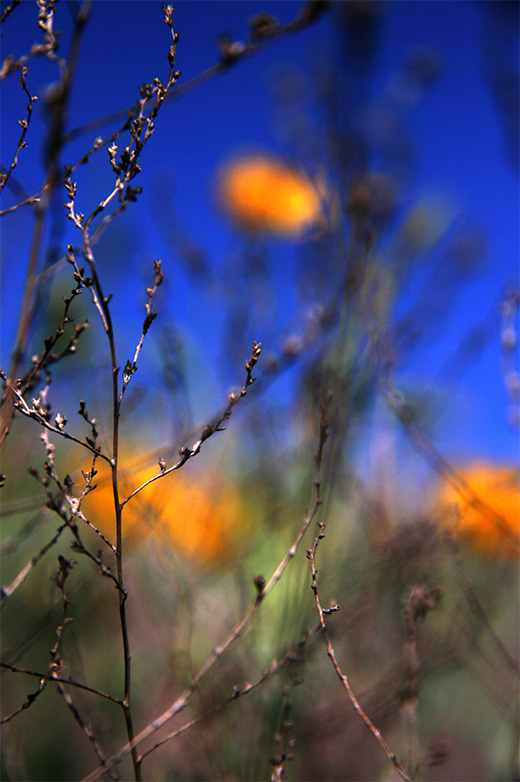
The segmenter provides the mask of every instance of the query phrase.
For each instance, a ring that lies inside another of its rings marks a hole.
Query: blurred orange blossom
[[[176,552],[202,564],[215,565],[232,555],[245,532],[243,517],[247,517],[238,492],[222,479],[217,480],[215,476],[200,476],[191,472],[186,474],[179,472],[167,475],[153,482],[134,497],[124,506],[122,514],[123,538],[135,545],[150,536],[171,545]],[[85,498],[83,510],[89,521],[114,543],[116,535],[114,506],[111,481],[105,476],[97,482],[98,475],[94,481],[100,485]],[[120,476],[118,483],[120,496],[123,500],[138,487],[158,473],[158,467],[151,467],[130,475]]]
[[[322,215],[319,192],[309,178],[294,169],[281,160],[265,154],[256,154],[237,158],[227,163],[221,170],[218,185],[218,195],[221,206],[239,227],[253,234],[264,232],[287,238],[296,238],[306,229],[317,223]]]
[[[440,503],[443,510],[442,520],[444,524],[451,524],[452,517],[447,508],[456,504],[459,512],[454,535],[465,540],[475,549],[486,556],[493,557],[513,558],[518,555],[518,543],[520,539],[520,488],[517,468],[479,462],[470,465],[458,471],[459,476],[463,479],[474,494],[500,516],[503,523],[480,511],[472,501],[471,497],[465,498],[451,485],[444,482],[440,489]]]

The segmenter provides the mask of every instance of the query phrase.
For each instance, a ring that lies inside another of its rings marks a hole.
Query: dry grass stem
[[[390,748],[381,733],[372,722],[361,706],[351,686],[347,675],[343,673],[337,661],[334,649],[332,645],[325,620],[325,616],[339,610],[339,605],[332,605],[327,609],[322,608],[317,585],[317,570],[315,564],[315,556],[319,541],[325,537],[324,532],[325,524],[319,521],[319,530],[316,536],[312,547],[307,552],[311,567],[312,587],[329,658],[340,681],[356,713],[374,737],[405,782],[412,782],[412,778],[407,773],[395,754]]]

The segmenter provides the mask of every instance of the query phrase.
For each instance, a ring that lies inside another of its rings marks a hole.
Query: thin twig
[[[325,621],[325,615],[339,610],[339,605],[333,605],[328,609],[323,609],[320,601],[317,584],[317,570],[315,564],[315,556],[319,541],[324,538],[325,523],[319,521],[319,530],[315,538],[313,546],[307,552],[311,567],[312,587],[329,658],[340,681],[355,711],[377,741],[402,778],[406,782],[413,782],[378,729],[374,725],[362,708],[351,686],[347,675],[343,673],[337,661]]]
[[[175,100],[213,79],[229,71],[230,67],[254,55],[281,38],[294,34],[317,22],[325,12],[329,11],[329,3],[324,0],[312,0],[303,4],[295,18],[285,25],[273,26],[264,37],[260,37],[246,44],[235,42],[223,41],[220,48],[221,60],[182,84],[169,91],[167,98],[167,103]],[[130,121],[138,112],[138,106],[133,106],[98,119],[72,129],[65,136],[66,144],[80,136],[111,124],[125,120],[122,130],[127,128]]]
[[[12,73],[24,68],[29,61],[34,57],[41,56],[45,57],[52,62],[57,62],[63,69],[64,61],[58,57],[55,53],[58,48],[58,43],[56,35],[54,31],[54,7],[49,0],[37,0],[36,5],[38,9],[37,25],[43,33],[43,42],[34,44],[28,54],[24,55],[17,60],[12,55],[8,55],[3,62],[0,71],[0,82],[4,80]],[[10,14],[13,9],[18,3],[15,1],[6,11]],[[2,16],[2,22],[7,15],[7,13]]]
[[[47,430],[59,436],[76,443],[87,449],[97,457],[101,458],[110,463],[110,458],[95,447],[65,431],[63,422],[54,426],[46,420],[44,412],[36,399],[33,400],[33,406],[30,408],[26,401],[20,392],[10,381],[6,381],[14,396],[18,401],[14,405],[19,412],[35,421]],[[0,374],[5,378],[5,376],[0,370]]]
[[[295,737],[290,735],[290,730],[293,724],[290,718],[291,709],[290,692],[290,688],[285,685],[282,687],[283,701],[282,714],[279,728],[275,735],[275,740],[276,744],[279,749],[279,755],[270,759],[270,762],[273,767],[270,782],[283,782],[285,775],[285,769],[284,764],[288,761],[294,759],[291,751],[295,743]],[[321,629],[319,624],[317,630]]]
[[[6,6],[4,10],[0,19],[0,25],[4,23],[4,22],[13,11],[21,2],[23,0],[12,0],[11,4]]]
[[[51,682],[55,682],[68,685],[75,688],[83,690],[108,700],[121,706],[121,699],[115,697],[98,689],[94,688],[70,678],[63,678],[56,675],[52,677]],[[6,662],[0,662],[0,667],[4,668],[14,673],[19,673],[38,678],[44,678],[45,674],[21,668]]]
[[[178,87],[169,91],[166,98],[168,102],[176,99],[216,77],[228,72],[231,66],[256,54],[280,38],[294,34],[315,23],[329,8],[328,0],[308,0],[293,20],[286,25],[280,25],[273,29],[269,35],[247,44],[229,44],[221,54],[221,60],[217,63]],[[129,129],[131,122],[142,110],[139,102],[131,107],[70,130],[63,138],[64,143],[68,143],[80,136],[102,127],[118,122],[123,122],[122,126],[107,139],[97,138],[92,146],[70,170],[71,173],[89,161],[91,155],[99,149],[111,146],[123,132]],[[0,210],[0,216],[14,211],[22,207],[38,203],[50,186],[46,183],[44,187],[15,206],[4,210]]]
[[[122,522],[122,505],[120,500],[118,483],[120,410],[122,397],[118,385],[119,368],[116,356],[115,337],[109,303],[111,298],[104,295],[90,241],[90,227],[93,220],[117,195],[121,205],[134,200],[141,188],[131,188],[129,184],[141,170],[138,160],[141,153],[154,131],[154,122],[164,102],[167,92],[180,75],[174,68],[178,34],[174,32],[172,19],[173,7],[163,5],[164,21],[169,29],[173,41],[168,51],[169,71],[166,85],[156,78],[153,85],[144,85],[141,89],[142,99],[138,102],[139,112],[130,125],[130,141],[118,158],[115,143],[109,149],[110,162],[116,177],[115,185],[109,196],[100,203],[87,218],[75,210],[76,184],[70,180],[70,169],[65,184],[69,196],[68,215],[81,232],[83,241],[83,254],[90,268],[92,277],[88,281],[73,260],[75,269],[83,284],[90,290],[94,304],[97,308],[109,343],[112,381],[112,450],[110,462],[116,526],[116,553],[117,580],[119,591],[119,610],[124,670],[124,693],[122,704],[128,740],[136,782],[142,779],[141,763],[135,745],[131,698],[131,656],[126,607],[127,592],[124,587],[124,568]],[[145,104],[151,97],[155,101],[147,116],[143,113]],[[126,385],[123,379],[123,390]],[[72,249],[69,245],[69,255]]]
[[[14,579],[8,587],[1,587],[1,594],[0,603],[12,595],[13,593],[27,577],[30,572],[50,549],[56,544],[61,534],[69,525],[64,522],[57,530],[54,536],[42,547],[38,553],[31,558]]]
[[[26,76],[28,71],[27,67],[23,67],[20,79],[21,85],[29,100],[27,107],[27,117],[17,121],[22,129],[21,133],[12,162],[7,172],[0,172],[0,193],[2,192],[18,162],[18,158],[20,153],[23,148],[27,147],[27,143],[25,140],[32,114],[33,107],[33,103],[37,100],[37,96],[32,96],[28,88],[26,81]]]
[[[499,636],[495,632],[478,597],[475,589],[468,577],[465,569],[462,555],[459,547],[455,540],[451,531],[448,527],[444,532],[444,539],[453,558],[460,587],[469,606],[475,615],[480,621],[485,628],[499,653],[507,666],[518,674],[520,671],[520,666],[517,660],[513,658],[506,648]]]
[[[123,380],[118,403],[120,407],[127,386],[132,376],[137,370],[137,361],[144,342],[144,339],[149,329],[151,324],[157,315],[156,311],[152,309],[153,298],[163,281],[163,274],[161,266],[161,261],[154,261],[154,286],[147,288],[148,301],[145,304],[146,316],[143,322],[142,333],[140,340],[136,348],[133,360],[126,363],[123,373]]]
[[[467,482],[441,453],[436,449],[416,422],[413,411],[407,403],[401,393],[392,386],[387,384],[382,391],[391,409],[395,413],[414,447],[426,460],[434,470],[446,480],[467,503],[485,518],[497,527],[508,539],[517,551],[520,552],[520,540],[503,516],[498,513],[489,505],[478,496]]]
[[[417,718],[417,709],[419,690],[419,681],[420,663],[417,645],[418,641],[418,624],[423,621],[429,611],[436,608],[441,597],[441,590],[437,587],[430,587],[413,583],[408,592],[405,605],[405,634],[403,650],[405,684],[402,695],[401,711],[407,728],[408,744],[408,751],[407,770],[411,778],[415,780],[419,766],[419,742]]]
[[[39,7],[38,25],[44,34],[44,43],[45,55],[60,66],[61,77],[56,87],[53,102],[48,104],[50,112],[50,122],[46,152],[47,170],[44,196],[36,208],[29,255],[24,293],[17,332],[8,375],[9,379],[0,412],[0,447],[7,436],[15,410],[15,400],[14,385],[19,372],[19,368],[26,354],[31,326],[34,321],[38,306],[38,268],[41,262],[46,220],[53,192],[59,182],[59,159],[63,143],[63,131],[65,120],[65,112],[73,77],[78,60],[81,40],[91,5],[91,0],[85,0],[81,7],[74,24],[68,58],[65,62],[54,54],[57,47],[57,41],[53,29],[54,6],[46,0],[40,0]]]
[[[70,695],[60,682],[57,686],[58,691],[63,698],[67,706],[71,712],[75,720],[83,731],[91,743],[96,754],[100,762],[104,763],[106,759],[98,739],[93,732],[91,727],[83,719],[77,707],[74,703]],[[115,782],[119,779],[113,770],[109,770],[108,773],[111,779]]]
[[[70,296],[64,297],[64,309],[61,321],[52,336],[44,339],[44,349],[41,355],[33,358],[33,367],[21,381],[20,385],[21,393],[25,394],[33,387],[39,376],[41,370],[57,362],[67,355],[73,354],[76,350],[76,344],[80,336],[88,327],[88,322],[84,321],[82,324],[74,326],[74,333],[69,339],[67,344],[62,350],[55,354],[51,352],[59,340],[64,335],[66,325],[71,323],[72,319],[69,315],[70,308],[74,300],[81,292],[83,285],[78,278],[76,287],[71,291]]]
[[[127,743],[100,768],[95,770],[85,778],[84,782],[91,782],[99,777],[108,769],[119,763],[131,750],[167,723],[177,714],[186,708],[194,691],[201,680],[215,663],[241,634],[262,603],[264,597],[275,587],[294,555],[303,535],[301,529],[288,553],[282,560],[266,586],[263,576],[258,576],[254,579],[257,590],[256,598],[245,615],[232,630],[222,644],[214,648],[204,664],[178,698],[159,716],[150,723],[135,737],[133,744]],[[328,425],[326,414],[330,400],[330,396],[321,409],[320,435],[318,449],[314,456],[317,468],[317,476],[315,484],[315,500],[313,508],[310,513],[305,513],[304,522],[302,526],[303,532],[309,527],[309,517],[314,518],[321,504],[320,488],[321,484],[321,467],[324,446],[328,436]]]
[[[58,555],[59,569],[54,579],[55,583],[62,593],[63,609],[63,620],[56,630],[56,640],[54,645],[50,652],[50,661],[46,672],[39,680],[39,684],[36,691],[28,695],[26,700],[15,710],[1,719],[0,725],[8,722],[31,706],[45,689],[47,684],[53,677],[55,673],[63,668],[63,662],[59,654],[59,650],[66,627],[73,621],[67,614],[68,599],[65,592],[65,582],[72,566],[62,555]]]
[[[246,374],[246,378],[242,389],[237,393],[231,392],[228,397],[228,404],[215,423],[206,425],[197,441],[190,447],[182,446],[179,451],[180,458],[175,464],[168,468],[164,467],[159,473],[145,482],[133,491],[121,504],[121,509],[135,496],[150,484],[179,469],[190,459],[199,453],[202,445],[207,439],[217,432],[223,431],[222,424],[230,418],[234,407],[237,403],[247,395],[249,387],[256,380],[252,375],[253,369],[261,353],[261,343],[257,343],[254,339],[251,356],[245,364]]]
[[[231,694],[226,699],[209,710],[199,715],[182,726],[161,739],[149,749],[144,752],[141,756],[142,759],[167,742],[177,737],[195,725],[208,718],[220,712],[228,705],[239,698],[247,695],[262,684],[269,678],[286,664],[297,661],[297,650],[303,648],[307,641],[316,634],[321,629],[318,624],[313,630],[306,633],[296,647],[291,648],[279,661],[274,661],[270,666],[265,668],[259,678],[252,683],[248,683],[240,687],[234,686]]]

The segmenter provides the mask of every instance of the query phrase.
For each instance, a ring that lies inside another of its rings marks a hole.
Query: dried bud
[[[58,412],[54,420],[57,428],[59,431],[63,431],[65,426],[67,422],[67,417],[62,415]]]
[[[279,21],[272,15],[266,12],[261,12],[250,20],[250,28],[252,40],[257,40],[269,37],[277,33],[280,27]]]
[[[228,35],[221,35],[217,42],[218,51],[222,63],[229,65],[239,58],[242,54],[245,48],[244,44],[240,42],[234,42]]]

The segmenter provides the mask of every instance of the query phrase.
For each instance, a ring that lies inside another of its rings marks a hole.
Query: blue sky
[[[214,182],[220,163],[241,147],[257,147],[281,154],[285,149],[274,122],[271,86],[280,66],[289,63],[299,67],[311,86],[315,69],[328,59],[344,81],[349,109],[354,119],[369,101],[385,97],[407,51],[416,46],[432,48],[442,66],[441,76],[417,105],[404,111],[404,126],[415,144],[414,177],[408,184],[404,207],[425,196],[448,203],[455,223],[480,231],[486,247],[480,269],[450,307],[436,341],[415,352],[402,371],[403,383],[419,378],[426,387],[440,381],[449,404],[441,441],[451,455],[466,453],[507,460],[518,458],[518,438],[507,419],[508,400],[500,368],[500,318],[498,304],[506,286],[518,284],[518,172],[507,153],[504,129],[483,68],[482,43],[491,23],[485,2],[412,2],[382,2],[374,60],[368,73],[349,72],[337,6],[309,30],[276,42],[220,77],[165,106],[156,124],[156,131],[142,158],[141,199],[107,233],[106,244],[98,246],[101,260],[117,251],[122,258],[106,272],[107,288],[119,288],[113,306],[122,318],[121,355],[128,353],[135,344],[147,274],[153,258],[162,258],[169,272],[170,310],[193,349],[218,354],[222,314],[213,294],[199,286],[178,263],[168,241],[168,197],[182,230],[203,250],[216,277],[227,256],[241,248],[241,241],[214,203]],[[69,129],[135,103],[139,84],[167,74],[168,31],[163,23],[160,3],[95,0],[81,53],[70,106]],[[264,9],[287,23],[299,9],[298,2],[235,2],[182,0],[176,3],[174,26],[180,33],[176,65],[181,72],[180,85],[217,61],[216,40],[223,31],[240,41],[248,36],[248,19]],[[30,214],[26,212],[4,218],[2,246],[2,366],[6,366],[17,320],[30,232]],[[489,312],[490,344],[465,375],[454,397],[442,369],[469,326],[481,322]],[[275,265],[281,334],[291,314],[292,282],[298,249],[289,242],[271,241],[268,246]],[[38,37],[35,4],[25,1],[3,25],[2,56],[24,53]],[[23,117],[26,101],[15,76],[2,85],[2,164],[10,162],[19,131],[16,119]],[[113,179],[104,151],[78,172],[78,207],[86,213],[105,195]],[[39,96],[29,138],[42,127],[43,93],[57,73],[52,64],[33,61],[27,78],[30,90]],[[16,176],[28,193],[39,189],[43,170],[40,151],[34,142],[22,152]],[[85,135],[65,149],[62,162],[74,162],[98,133],[105,137],[113,126]],[[501,53],[518,70],[518,40],[504,32]],[[56,4],[56,28],[64,30],[64,42],[71,24],[68,7]],[[70,224],[63,220],[61,242],[77,241]],[[158,211],[157,192],[163,195],[163,210]],[[7,192],[2,205],[9,206],[14,198]],[[251,335],[265,342],[262,333]]]

